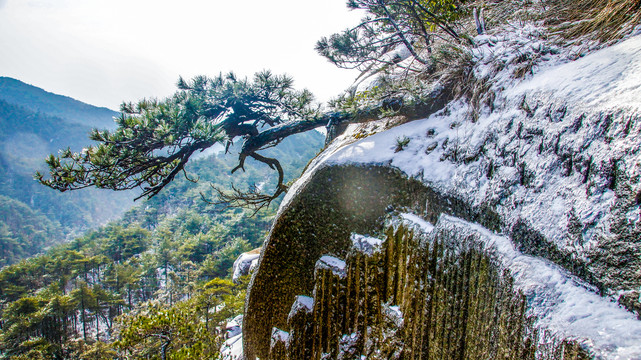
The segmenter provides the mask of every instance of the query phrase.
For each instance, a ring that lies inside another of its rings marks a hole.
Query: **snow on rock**
[[[272,345],[273,347],[276,342],[280,342],[287,343],[287,342],[289,338],[289,333],[274,327],[272,331],[272,338],[271,336],[272,341]]]
[[[325,269],[329,270],[339,277],[344,278],[346,275],[346,265],[345,261],[329,255],[325,255],[318,260],[316,264],[316,269]]]
[[[476,235],[478,240],[495,256],[502,266],[509,270],[515,281],[514,286],[522,291],[528,300],[528,313],[537,317],[537,325],[566,337],[577,338],[595,352],[598,358],[613,359],[641,359],[641,322],[632,314],[606,298],[598,296],[589,285],[570,275],[558,266],[544,260],[523,254],[516,250],[509,238],[497,235],[482,227],[451,216],[442,215],[436,226],[438,230],[452,231],[461,237]]]
[[[225,330],[227,334],[227,338],[231,338],[236,336],[242,332],[242,323],[243,315],[238,315],[226,324],[225,329]]]
[[[403,325],[404,321],[404,317],[400,307],[396,305],[390,306],[388,304],[384,304],[382,310],[383,314],[387,319],[389,321],[395,324],[396,329],[401,329]]]
[[[482,106],[474,118],[465,100],[451,101],[444,109],[424,119],[414,121],[365,137],[355,136],[362,125],[353,123],[317,157],[285,196],[278,212],[283,211],[316,172],[324,167],[346,165],[382,165],[398,169],[437,193],[459,200],[472,207],[486,207],[496,212],[501,221],[501,230],[508,234],[522,222],[564,252],[584,261],[601,239],[611,237],[612,209],[617,200],[611,176],[638,178],[641,171],[641,122],[637,113],[641,108],[641,36],[633,36],[617,45],[584,55],[586,48],[557,49],[546,43],[536,27],[526,26],[514,35],[476,37],[474,74],[480,79],[491,79],[490,87],[496,96],[492,109]],[[519,252],[508,237],[496,235],[480,227],[449,216],[442,216],[436,226],[449,226],[474,230],[515,278],[515,285],[527,296],[530,314],[538,316],[538,325],[567,336],[577,336],[600,356],[609,359],[641,359],[641,322],[609,299],[598,296],[590,286],[569,275],[558,265]],[[518,55],[524,52],[538,59],[525,80],[515,79],[513,75],[518,68]],[[345,277],[345,262],[330,256],[323,256],[315,265]],[[624,214],[631,225],[640,226],[641,209],[638,203]],[[411,214],[403,214],[402,219],[416,224],[427,232],[437,231],[430,224]],[[397,151],[398,140],[410,139],[402,151]],[[641,186],[637,179],[631,192],[640,194]],[[371,244],[353,237],[355,247]],[[577,231],[572,235],[569,230],[573,225]]]
[[[221,348],[220,353],[220,360],[239,360],[243,359],[243,346],[242,333],[231,338],[226,340]]]
[[[293,304],[290,312],[287,319],[290,319],[296,314],[300,312],[310,313],[313,311],[314,301],[312,297],[300,295],[296,297],[296,298]]]
[[[249,273],[253,273],[255,271],[259,264],[259,260],[260,260],[258,257],[251,261],[251,263],[249,269]]]
[[[635,36],[619,44],[606,48],[575,61],[542,71],[533,78],[520,84],[514,91],[518,94],[541,92],[548,93],[569,103],[580,104],[600,110],[619,109],[626,108],[637,111],[641,109],[641,82],[639,78],[641,71],[641,36]]]
[[[417,226],[425,233],[431,233],[435,226],[414,214],[408,213],[401,213],[400,216],[401,218],[410,223]]]
[[[353,250],[364,254],[371,255],[381,251],[382,244],[382,240],[375,238],[357,234],[351,234],[352,248]]]
[[[597,51],[573,62],[547,67],[521,84],[505,80],[500,86],[506,88],[498,92],[494,111],[483,108],[477,121],[471,121],[469,105],[463,101],[452,102],[443,110],[425,119],[407,123],[362,139],[355,139],[350,132],[358,127],[352,126],[320,155],[288,194],[283,203],[287,203],[316,170],[328,166],[344,164],[388,165],[399,169],[443,194],[450,194],[473,206],[487,204],[502,217],[507,231],[521,219],[560,248],[576,253],[580,258],[583,251],[589,249],[597,231],[607,231],[609,211],[615,200],[614,192],[608,186],[608,167],[616,159],[627,174],[638,173],[641,168],[641,137],[624,135],[625,122],[630,110],[641,108],[641,36],[636,36],[612,47]],[[567,243],[570,213],[575,214],[582,226],[582,238],[576,243]],[[395,152],[397,141],[404,138],[411,140],[403,150]],[[597,108],[604,105],[611,118]],[[631,133],[640,129],[626,130]]]
[[[252,267],[256,268],[255,261],[257,264],[260,254],[260,248],[241,254],[235,261],[233,265],[233,274],[232,281],[237,282],[241,276],[247,275],[251,271]]]

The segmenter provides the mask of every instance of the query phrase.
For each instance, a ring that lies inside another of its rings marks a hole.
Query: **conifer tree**
[[[405,49],[419,64],[428,65],[428,60],[424,53],[429,53],[433,36],[447,36],[451,39],[458,40],[459,35],[454,28],[454,23],[462,14],[461,1],[442,0],[348,0],[347,5],[350,9],[366,10],[368,14],[358,25],[342,32],[319,40],[315,49],[323,56],[339,67],[364,71],[376,64],[387,65],[395,65],[406,58],[399,49]]]
[[[228,152],[235,141],[242,141],[237,166],[231,171],[244,170],[246,159],[251,158],[268,166],[278,173],[278,181],[274,190],[266,195],[258,186],[242,189],[232,186],[229,191],[214,188],[220,203],[259,210],[288,190],[284,182],[284,171],[278,159],[266,157],[260,151],[276,145],[288,136],[326,125],[330,129],[345,121],[351,122],[374,117],[390,107],[384,102],[371,108],[342,112],[321,112],[309,91],[294,90],[292,78],[265,71],[256,74],[252,80],[239,79],[232,73],[211,78],[200,76],[190,81],[179,79],[177,92],[165,100],[145,99],[136,104],[126,103],[121,106],[122,116],[117,119],[118,127],[114,132],[94,130],[90,137],[98,143],[76,154],[67,148],[58,156],[51,155],[48,159],[49,178],[37,172],[36,179],[46,186],[62,191],[80,189],[93,186],[113,190],[143,189],[139,197],[153,197],[181,173],[189,179],[184,167],[193,155],[218,144],[223,144]],[[458,0],[349,0],[347,4],[351,9],[365,9],[370,14],[356,27],[320,40],[317,45],[318,52],[340,67],[368,70],[374,64],[394,65],[404,59],[385,55],[402,45],[415,60],[424,65],[429,64],[424,54],[429,49],[432,37],[445,35],[455,39],[459,37],[452,24],[463,14]]]
[[[307,90],[298,91],[293,88],[293,81],[290,77],[275,75],[267,70],[255,75],[252,81],[238,78],[232,73],[211,78],[199,76],[188,82],[181,78],[178,82],[178,91],[166,100],[146,99],[136,104],[126,103],[121,106],[122,116],[117,119],[118,127],[114,132],[94,130],[90,138],[99,143],[76,154],[67,148],[58,156],[51,155],[47,160],[50,171],[50,178],[37,172],[36,177],[42,184],[61,191],[80,189],[92,186],[115,190],[142,188],[141,197],[155,195],[182,172],[186,177],[185,167],[191,156],[216,144],[223,144],[228,152],[234,142],[241,139],[242,143],[238,163],[232,172],[245,168],[245,160],[249,157],[267,165],[278,172],[278,183],[274,192],[266,195],[253,188],[245,192],[233,187],[231,193],[219,191],[219,197],[224,201],[233,205],[248,205],[258,209],[268,204],[286,190],[283,169],[278,160],[261,155],[260,151],[276,145],[287,136],[323,125],[328,121],[314,104],[312,94]]]

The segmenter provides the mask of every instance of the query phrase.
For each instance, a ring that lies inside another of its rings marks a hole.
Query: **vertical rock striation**
[[[567,321],[568,313],[554,314],[554,305],[543,305],[552,315],[545,315],[537,299],[548,284],[538,280],[534,290],[528,280],[532,272],[549,275],[559,270],[545,263],[522,268],[532,258],[505,247],[505,243],[474,225],[455,218],[443,217],[431,232],[406,218],[393,221],[388,227],[383,240],[352,234],[352,245],[344,261],[330,256],[323,256],[316,262],[313,299],[300,295],[292,306],[288,324],[290,331],[288,336],[272,336],[269,359],[516,359],[576,359],[629,357],[641,354],[641,346],[633,343],[641,340],[641,333],[628,339],[611,340],[608,336],[626,336],[623,332],[610,327],[626,324],[629,331],[641,330],[641,325],[630,316],[623,322],[613,314],[615,324],[604,318],[588,318],[580,325],[607,331],[609,335],[600,335],[573,328],[559,329],[557,322]],[[586,285],[562,272],[565,282],[573,283],[563,292],[571,291],[575,302],[581,298],[608,307],[606,300],[594,299],[580,288]],[[513,271],[508,268],[513,254],[523,258]],[[566,300],[561,293],[557,299],[548,296],[548,300]],[[272,334],[283,334],[280,330],[274,329]]]

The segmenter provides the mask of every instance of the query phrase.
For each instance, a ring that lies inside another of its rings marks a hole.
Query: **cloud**
[[[8,0],[0,0],[0,9],[4,7]]]

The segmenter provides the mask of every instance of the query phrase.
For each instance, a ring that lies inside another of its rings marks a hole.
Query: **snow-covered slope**
[[[571,337],[586,342],[585,346],[591,349],[599,358],[616,359],[630,359],[641,356],[641,323],[635,316],[611,301],[596,295],[589,285],[569,275],[559,267],[545,260],[525,255],[515,249],[509,238],[496,235],[477,225],[449,216],[442,216],[437,225],[437,231],[455,232],[462,237],[471,235],[476,236],[485,249],[491,250],[503,267],[510,270],[515,280],[515,287],[523,292],[528,300],[528,314],[537,318],[537,326],[559,335]]]
[[[597,233],[608,235],[610,214],[616,198],[612,175],[633,180],[628,184],[636,190],[641,164],[641,127],[637,112],[641,106],[641,36],[636,36],[612,47],[601,50],[575,61],[555,66],[548,66],[529,79],[520,82],[496,76],[494,111],[484,108],[477,122],[471,121],[469,106],[464,100],[451,103],[443,110],[425,119],[411,122],[354,142],[349,131],[313,164],[316,169],[341,164],[379,164],[391,166],[443,193],[453,195],[473,205],[488,204],[502,216],[505,231],[509,232],[518,221],[525,221],[561,249],[582,257],[595,243]],[[639,222],[639,205],[627,211],[632,226]],[[403,151],[396,152],[397,142],[404,138],[410,139]],[[568,230],[577,220],[581,229],[578,238]],[[478,68],[484,68],[483,61],[478,61]]]

